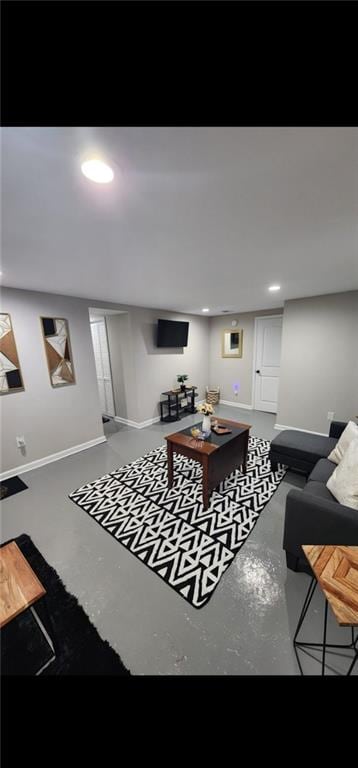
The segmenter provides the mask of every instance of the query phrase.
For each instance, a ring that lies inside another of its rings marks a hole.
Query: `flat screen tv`
[[[187,346],[188,340],[188,334],[189,322],[165,320],[163,319],[158,319],[157,334],[157,347],[182,347]]]

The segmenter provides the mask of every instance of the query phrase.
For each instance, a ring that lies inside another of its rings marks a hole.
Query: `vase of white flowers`
[[[205,402],[197,406],[196,411],[203,414],[202,431],[208,436],[211,432],[211,415],[215,412],[211,404]]]

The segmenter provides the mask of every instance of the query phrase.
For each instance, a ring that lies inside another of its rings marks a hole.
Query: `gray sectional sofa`
[[[294,571],[304,571],[311,574],[310,568],[303,555],[302,544],[329,544],[358,545],[358,511],[337,502],[326,486],[327,481],[337,465],[327,458],[337,442],[346,425],[342,422],[331,422],[330,432],[328,437],[290,430],[282,431],[271,443],[270,458],[274,468],[279,462],[295,470],[303,472],[309,477],[303,490],[292,489],[287,495],[284,528],[283,547],[286,553],[287,566]]]

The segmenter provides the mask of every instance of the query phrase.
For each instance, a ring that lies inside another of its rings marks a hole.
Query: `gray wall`
[[[42,293],[2,288],[1,311],[10,313],[25,387],[25,391],[0,396],[1,413],[2,463],[1,472],[103,436],[103,432],[87,304],[78,299]],[[53,389],[50,382],[40,322],[40,315],[64,317],[68,319],[76,384]],[[16,443],[16,435],[24,435],[26,442],[26,454],[22,454]]]
[[[320,432],[327,433],[329,426],[327,419],[327,411],[335,411],[335,419],[342,420],[352,418],[358,414],[358,290],[344,293],[287,301],[284,308],[281,369],[277,423]]]
[[[222,399],[232,402],[237,402],[252,406],[252,381],[255,317],[266,315],[282,314],[283,310],[279,308],[248,313],[224,315],[210,318],[210,351],[209,370],[210,386],[220,385],[220,395]],[[238,328],[243,328],[243,355],[241,359],[225,358],[221,357],[222,333],[224,329],[236,330],[231,325],[232,320],[238,320]],[[239,383],[239,390],[236,397],[233,388],[235,383]]]
[[[187,383],[198,386],[198,400],[204,398],[209,372],[209,327],[208,318],[167,312],[143,309],[133,312],[134,344],[134,352],[136,364],[136,374],[139,422],[158,415],[158,402],[160,393],[178,385],[176,379],[177,375],[183,373],[189,376]],[[156,343],[156,327],[158,317],[189,322],[188,346],[181,349],[173,349],[157,348]]]
[[[126,419],[141,422],[159,415],[158,404],[161,392],[174,386],[178,373],[187,373],[191,383],[197,385],[200,400],[204,397],[204,388],[208,381],[208,349],[209,323],[207,318],[181,315],[158,310],[145,309],[97,301],[9,288],[2,288],[1,311],[11,314],[25,387],[25,391],[0,397],[2,442],[1,473],[6,471],[103,436],[103,430],[89,318],[89,307],[122,310],[126,314],[106,316],[113,382],[116,414]],[[64,317],[68,319],[76,384],[53,389],[50,382],[40,323],[40,315]],[[155,344],[155,330],[158,317],[190,321],[188,347],[183,349],[158,349]],[[22,453],[16,446],[16,435],[24,435],[26,442],[26,452]]]
[[[2,288],[2,311],[11,314],[25,386],[24,392],[1,396],[2,472],[103,436],[88,309],[94,307],[125,310],[126,314],[107,317],[116,410],[124,418],[139,422],[158,416],[159,393],[174,386],[178,373],[188,373],[190,383],[198,385],[199,400],[203,398],[206,384],[220,384],[222,399],[234,401],[233,383],[241,383],[236,401],[251,405],[254,323],[255,316],[281,313],[276,310],[222,316],[211,319],[69,297],[7,288]],[[334,411],[337,419],[347,419],[358,415],[358,291],[285,302],[284,311],[282,358],[277,423],[320,432],[328,432],[327,411]],[[50,382],[39,319],[40,315],[66,317],[69,323],[76,384],[54,390]],[[158,349],[155,344],[155,328],[158,317],[189,320],[189,345],[181,351]],[[235,318],[244,330],[243,359],[237,360],[221,358],[221,331]],[[16,435],[24,435],[27,443],[25,456],[16,446]]]
[[[107,316],[107,328],[113,378],[116,415],[121,417],[140,422],[157,417],[159,413],[158,403],[162,392],[178,385],[176,380],[177,374],[186,373],[189,377],[187,383],[198,386],[198,399],[203,399],[208,381],[209,367],[209,324],[207,318],[173,313],[159,310],[131,308],[127,315]],[[189,322],[188,346],[181,349],[158,348],[155,343],[158,317]]]

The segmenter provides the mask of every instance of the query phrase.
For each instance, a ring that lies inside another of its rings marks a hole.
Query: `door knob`
[[[256,373],[259,374],[260,374],[260,370],[256,370]]]

